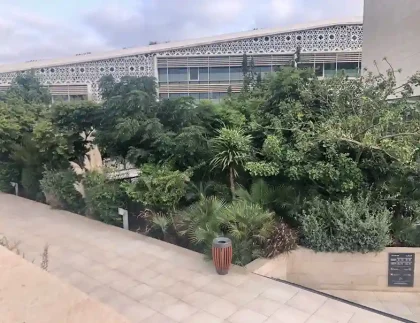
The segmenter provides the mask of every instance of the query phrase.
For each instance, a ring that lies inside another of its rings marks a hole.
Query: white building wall
[[[370,71],[377,72],[373,62],[376,61],[381,72],[384,74],[389,66],[382,59],[386,57],[395,70],[402,68],[402,73],[397,76],[399,83],[403,82],[409,77],[420,70],[420,0],[365,0],[364,5],[364,35],[362,59],[362,65]],[[415,95],[420,95],[420,88],[415,89]]]

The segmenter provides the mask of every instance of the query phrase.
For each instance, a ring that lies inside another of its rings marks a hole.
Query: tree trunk
[[[232,166],[229,167],[229,172],[230,188],[232,196],[233,199],[235,191],[234,175],[234,171]]]

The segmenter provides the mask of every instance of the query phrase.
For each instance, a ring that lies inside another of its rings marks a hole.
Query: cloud
[[[0,12],[8,12],[0,17],[0,41],[2,45],[0,52],[0,63],[6,63],[24,61],[36,59],[42,59],[73,55],[80,52],[99,50],[104,50],[108,48],[98,35],[83,31],[79,29],[54,20],[47,17],[31,13],[16,7],[4,7],[0,6]]]
[[[145,45],[152,41],[163,42],[202,37],[232,32],[277,26],[284,26],[311,21],[362,15],[363,0],[194,0],[105,0],[89,2],[89,9],[80,9],[76,1],[69,3],[66,11],[59,7],[53,8],[40,4],[36,13],[22,5],[12,4],[11,0],[0,3],[0,12],[8,12],[0,17],[0,39],[2,46],[0,53],[0,64],[4,63],[73,55],[77,53],[90,51],[92,52],[110,49]],[[74,12],[77,19],[67,20],[61,17],[71,8]]]
[[[232,0],[158,0],[152,1],[144,0],[122,10],[114,4],[109,4],[88,13],[85,18],[85,22],[107,41],[107,45],[120,47],[143,45],[151,41],[169,41],[207,36],[224,33],[291,24],[323,19],[337,18],[362,14],[363,0]]]

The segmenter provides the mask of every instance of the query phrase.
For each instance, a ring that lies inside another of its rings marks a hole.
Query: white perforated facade
[[[198,98],[212,98],[212,93],[224,94],[229,86],[235,91],[239,90],[241,81],[238,71],[242,63],[242,57],[244,53],[253,58],[256,67],[263,73],[270,72],[279,66],[290,64],[297,47],[301,47],[301,63],[305,66],[317,68],[319,76],[329,76],[342,68],[354,71],[360,69],[363,34],[362,22],[357,19],[346,22],[335,22],[284,29],[259,30],[192,41],[178,42],[154,45],[117,51],[109,53],[81,55],[65,59],[31,62],[20,64],[0,66],[0,88],[6,88],[19,73],[33,72],[45,86],[49,86],[53,96],[82,95],[94,100],[100,100],[98,89],[98,81],[102,76],[112,74],[117,80],[124,76],[153,76],[158,79],[160,95],[169,97],[173,94],[194,96]]]

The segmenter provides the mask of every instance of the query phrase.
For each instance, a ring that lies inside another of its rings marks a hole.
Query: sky
[[[300,23],[359,16],[363,15],[363,0],[0,0],[0,64],[12,63],[74,55],[78,53],[103,51],[121,48],[146,45],[151,41],[162,42],[180,40],[269,27],[285,27]]]

